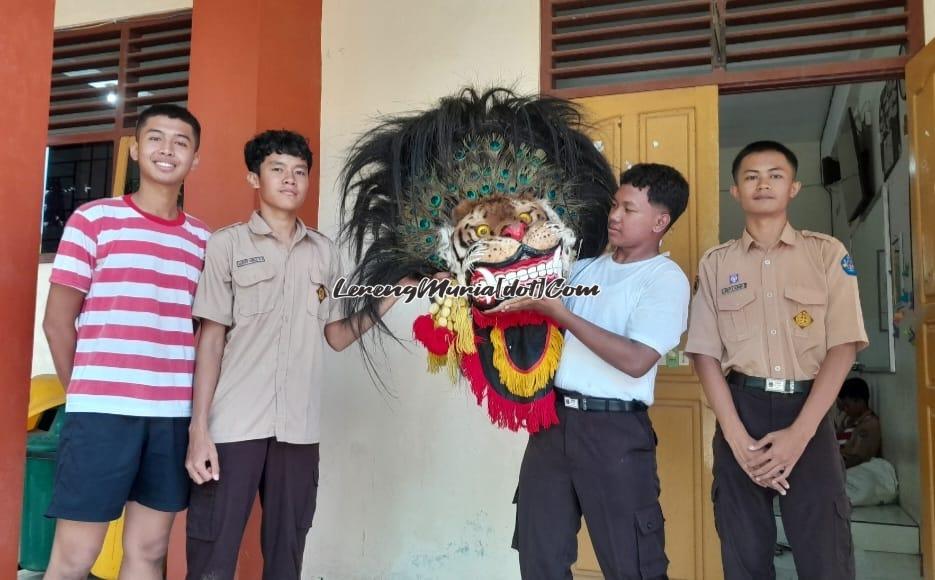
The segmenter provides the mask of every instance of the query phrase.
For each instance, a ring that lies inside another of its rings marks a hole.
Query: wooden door
[[[694,280],[699,260],[705,250],[718,243],[719,208],[718,179],[719,140],[717,87],[707,87],[649,92],[578,99],[591,126],[595,144],[605,153],[617,173],[638,162],[655,162],[671,165],[683,173],[691,186],[688,209],[664,239],[663,247],[682,268],[690,280]],[[669,576],[674,579],[714,579],[722,577],[719,549],[710,499],[712,454],[710,447],[716,419],[705,401],[700,383],[682,355],[681,365],[677,357],[668,357],[671,365],[661,368],[656,383],[656,400],[650,412],[659,440],[657,457],[661,487],[661,501],[666,520],[666,550],[670,561]],[[601,578],[599,567],[584,526],[579,537],[579,559],[575,566],[576,578]]]
[[[909,61],[906,71],[907,99],[910,146],[911,213],[913,248],[914,282],[918,324],[916,332],[918,411],[919,415],[922,522],[922,550],[925,579],[935,580],[935,451],[935,43],[931,43]]]

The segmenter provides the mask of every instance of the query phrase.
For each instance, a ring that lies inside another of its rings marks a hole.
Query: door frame
[[[915,55],[925,47],[924,41],[913,54],[899,57],[902,67],[898,72],[893,70],[867,71],[855,76],[845,69],[837,70],[831,66],[818,74],[809,72],[796,75],[782,75],[771,82],[767,77],[769,71],[759,71],[745,82],[724,84],[717,83],[717,75],[701,75],[690,80],[696,84],[674,84],[663,81],[629,83],[620,85],[574,89],[552,90],[543,85],[552,77],[541,76],[540,87],[543,93],[563,98],[582,98],[651,91],[669,88],[690,88],[694,86],[718,85],[718,96],[729,94],[746,94],[766,91],[833,86],[848,84],[876,82],[890,80],[906,80],[906,66]],[[926,538],[935,535],[935,514],[926,519],[926,502],[932,503],[931,498],[920,497],[922,509],[920,525],[920,555],[927,578],[935,578],[935,555],[929,554],[930,560],[926,559],[924,542]],[[918,278],[921,274],[917,266],[919,247],[915,234],[911,245],[913,266],[913,289],[922,287]],[[917,435],[920,439],[918,460],[920,467],[927,448],[920,442],[925,430],[921,422],[917,427]],[[920,340],[915,344],[915,355],[917,363],[921,360],[924,341]],[[911,212],[911,231],[917,231],[918,216],[915,210]],[[916,405],[919,406],[919,395],[923,387],[921,379],[916,380]],[[915,147],[910,138],[906,153],[912,157]],[[920,496],[924,496],[924,475],[920,473]],[[910,199],[913,200],[914,179],[910,178]],[[547,24],[543,21],[543,40],[545,37]],[[551,0],[542,0],[544,6]],[[928,43],[935,44],[935,37]],[[907,117],[909,112],[907,95]],[[923,372],[920,366],[918,373]]]

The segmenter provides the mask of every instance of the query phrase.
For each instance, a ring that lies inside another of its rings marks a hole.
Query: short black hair
[[[259,175],[261,163],[271,154],[284,154],[304,159],[311,169],[313,157],[307,138],[296,132],[285,130],[267,130],[257,135],[245,144],[244,151],[245,162],[249,171]]]
[[[138,117],[135,131],[135,135],[138,139],[140,131],[148,120],[154,117],[163,116],[173,119],[181,120],[192,127],[195,139],[195,151],[200,147],[201,126],[196,117],[187,109],[178,105],[172,104],[156,104],[144,110]]]
[[[687,207],[689,192],[688,182],[680,172],[671,166],[652,163],[639,163],[631,167],[620,175],[620,185],[630,185],[638,189],[648,188],[647,195],[649,203],[665,208],[670,216],[669,229],[675,223]]]
[[[798,160],[796,155],[787,147],[779,142],[767,140],[762,140],[751,143],[745,146],[735,157],[732,164],[732,169],[731,174],[736,184],[737,180],[737,173],[743,160],[747,157],[754,154],[766,152],[776,152],[782,154],[790,164],[793,170],[793,178],[797,174],[798,166]]]
[[[838,398],[843,399],[847,399],[860,400],[869,403],[870,394],[868,385],[866,381],[858,376],[845,380],[839,393]]]

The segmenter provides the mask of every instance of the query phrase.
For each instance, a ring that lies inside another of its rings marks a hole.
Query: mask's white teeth
[[[492,286],[496,286],[496,280],[492,273],[486,268],[481,267],[476,269],[475,272],[480,274],[486,284]]]

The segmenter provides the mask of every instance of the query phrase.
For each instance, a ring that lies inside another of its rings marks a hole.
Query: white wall
[[[118,20],[152,14],[177,11],[192,8],[194,0],[56,0],[54,22],[55,28],[65,28],[100,22]]]
[[[39,374],[54,374],[54,368],[49,348],[42,329],[42,320],[48,296],[49,286],[49,278],[51,274],[51,262],[38,265],[37,284],[36,309],[34,328],[32,370],[32,376]]]
[[[924,0],[924,17],[925,39],[926,43],[930,42],[935,35],[935,0]]]
[[[519,576],[515,553],[510,548],[515,513],[511,502],[526,436],[494,428],[463,385],[452,386],[443,378],[427,375],[424,352],[415,344],[409,350],[387,344],[388,357],[382,369],[397,397],[382,395],[361,368],[357,348],[330,358],[326,373],[319,506],[306,551],[305,578],[511,579]],[[349,144],[372,125],[375,115],[419,109],[469,83],[515,85],[520,91],[533,92],[538,89],[539,3],[534,0],[481,0],[468,7],[460,0],[375,2],[366,0],[344,0],[324,3],[320,225],[329,236],[335,232],[337,201],[335,183]],[[392,329],[403,337],[411,336],[411,321],[426,310],[427,304],[397,306],[387,319]]]
[[[871,398],[881,419],[883,438],[883,456],[895,465],[900,485],[899,503],[918,522],[921,514],[920,501],[919,440],[916,395],[916,368],[915,345],[908,342],[905,331],[915,318],[910,311],[902,325],[903,331],[894,343],[896,373],[866,372],[862,374],[872,388]],[[872,118],[874,139],[872,145],[875,180],[878,184],[883,183],[879,143],[879,99],[884,83],[876,82],[837,88],[848,92],[836,99],[829,116],[833,124],[825,127],[825,135],[837,135],[837,123],[846,118],[844,107],[852,107],[857,111],[867,111]],[[890,238],[902,233],[905,253],[911,251],[911,238],[909,201],[908,141],[903,133],[902,154],[886,183],[889,195]],[[835,234],[847,244],[851,231],[857,224],[845,225],[839,197],[833,200],[835,223]],[[869,317],[878,304],[863,304],[868,334],[877,332],[871,325],[877,322]],[[864,272],[858,267],[859,284],[877,284],[874,272]],[[905,106],[901,103],[900,120],[904,132]],[[831,143],[825,143],[822,148],[823,154],[829,154]],[[926,2],[928,9],[934,2]]]
[[[831,202],[827,191],[821,186],[820,171],[819,142],[808,143],[785,143],[795,154],[799,162],[798,178],[802,183],[802,188],[799,194],[791,203],[788,210],[790,222],[795,228],[831,234]],[[743,147],[725,147],[720,150],[720,214],[719,237],[721,242],[741,237],[745,222],[743,213],[739,205],[730,194],[730,188],[733,183],[730,169],[734,158]]]

